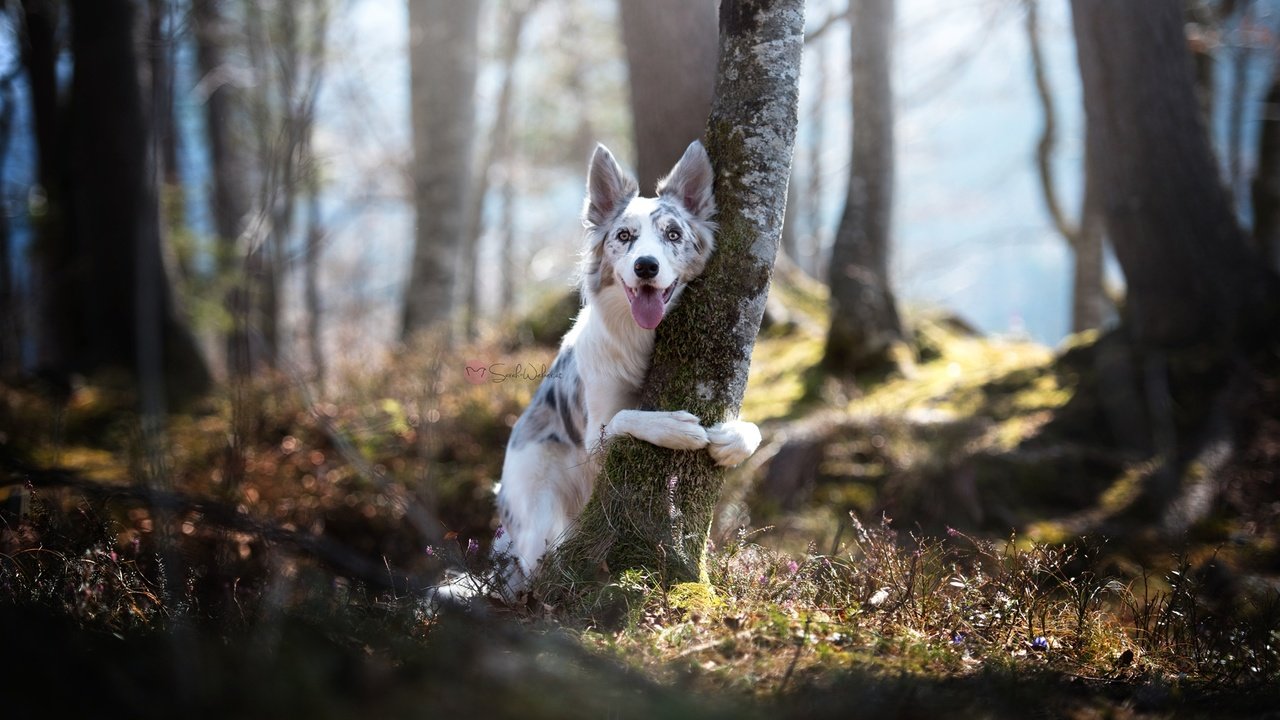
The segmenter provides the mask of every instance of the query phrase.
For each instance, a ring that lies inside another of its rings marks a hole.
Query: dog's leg
[[[707,446],[708,440],[707,430],[700,424],[700,420],[693,414],[682,411],[669,412],[655,411],[619,410],[604,428],[604,435],[606,439],[614,435],[625,434],[661,447],[683,450],[696,450]]]
[[[707,449],[719,466],[729,467],[738,465],[752,455],[761,444],[761,433],[755,424],[739,420],[734,420],[714,425],[706,430],[708,442]]]

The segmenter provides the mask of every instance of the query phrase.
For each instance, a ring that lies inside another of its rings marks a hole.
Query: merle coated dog
[[[623,170],[606,147],[598,145],[591,160],[583,216],[586,233],[580,276],[583,306],[530,405],[520,417],[509,440],[497,500],[501,522],[494,555],[509,558],[496,591],[510,600],[524,590],[543,555],[556,545],[588,500],[599,469],[599,447],[615,435],[626,435],[667,448],[686,450],[706,449],[721,466],[740,464],[756,450],[762,438],[756,425],[736,419],[705,428],[691,413],[636,410],[638,393],[648,371],[654,345],[654,331],[679,298],[684,287],[700,275],[715,248],[713,169],[704,147],[695,140],[657,188],[657,197],[640,197],[637,181]]]

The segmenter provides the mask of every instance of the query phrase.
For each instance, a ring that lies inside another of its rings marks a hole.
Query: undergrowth
[[[532,598],[516,607],[483,603],[463,617],[430,606],[423,591],[448,567],[483,575],[493,534],[492,487],[501,470],[500,448],[553,349],[514,350],[491,341],[425,363],[395,358],[385,373],[352,372],[322,401],[291,377],[261,378],[172,421],[158,440],[121,409],[130,399],[87,382],[55,402],[31,388],[0,387],[0,621],[17,653],[41,660],[79,652],[82,633],[123,665],[156,670],[155,637],[205,660],[162,668],[177,678],[212,673],[192,698],[204,699],[269,678],[314,703],[334,692],[358,707],[369,698],[453,697],[456,709],[533,716],[744,715],[742,699],[774,716],[803,717],[821,697],[847,708],[881,707],[882,693],[941,698],[960,692],[972,698],[959,714],[1018,683],[1046,677],[1066,680],[1042,691],[1071,698],[1080,687],[1118,704],[1168,709],[1189,698],[1266,697],[1280,677],[1280,592],[1216,572],[1216,551],[1200,546],[1155,561],[1120,557],[1098,538],[1049,543],[1023,535],[992,538],[967,530],[902,532],[886,519],[866,526],[850,513],[831,537],[773,542],[774,531],[740,529],[708,551],[710,584],[674,583],[635,570],[588,589],[578,611]],[[845,403],[872,412],[907,405],[961,415],[980,404],[997,418],[1048,413],[1063,402],[1064,389],[1041,378],[971,392],[961,385],[960,361],[989,366],[998,380],[1042,360],[972,340],[970,353],[921,370],[922,385],[898,378]],[[940,496],[936,479],[947,467],[920,470],[943,443],[936,423],[920,422],[928,443],[882,429],[832,447],[846,462],[825,467],[915,468],[923,495]],[[788,376],[788,364],[814,350],[781,336],[766,341],[758,383]],[[792,373],[756,409],[778,419],[804,408],[805,381]],[[468,383],[462,372],[476,361],[513,371],[499,382]],[[1031,427],[1009,441],[994,428],[958,445],[1014,446]],[[240,699],[266,717],[283,701],[265,694]],[[877,475],[863,478],[868,493],[893,489]],[[1023,716],[1018,710],[982,710],[986,716]],[[142,670],[129,692],[147,694]],[[882,688],[881,695],[850,693],[850,688]],[[934,397],[960,398],[943,408]]]

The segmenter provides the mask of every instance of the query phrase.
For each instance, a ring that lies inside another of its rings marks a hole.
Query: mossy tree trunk
[[[798,87],[804,23],[802,0],[723,0],[720,10],[720,50],[715,95],[707,129],[707,148],[716,170],[718,247],[702,278],[688,286],[680,303],[659,328],[651,368],[640,398],[642,409],[688,410],[710,425],[736,416],[744,395],[752,350],[763,314],[780,236],[796,126]],[[671,451],[621,436],[608,444],[594,493],[568,538],[544,564],[535,589],[545,597],[561,596],[575,584],[633,568],[653,572],[664,582],[706,580],[705,551],[723,474],[705,451]]]

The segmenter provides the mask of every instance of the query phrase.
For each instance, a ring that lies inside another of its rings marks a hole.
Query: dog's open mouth
[[[664,290],[649,285],[634,289],[623,283],[629,302],[633,318],[640,327],[647,329],[653,329],[657,327],[665,315],[665,309],[673,294],[677,283],[673,283]]]

